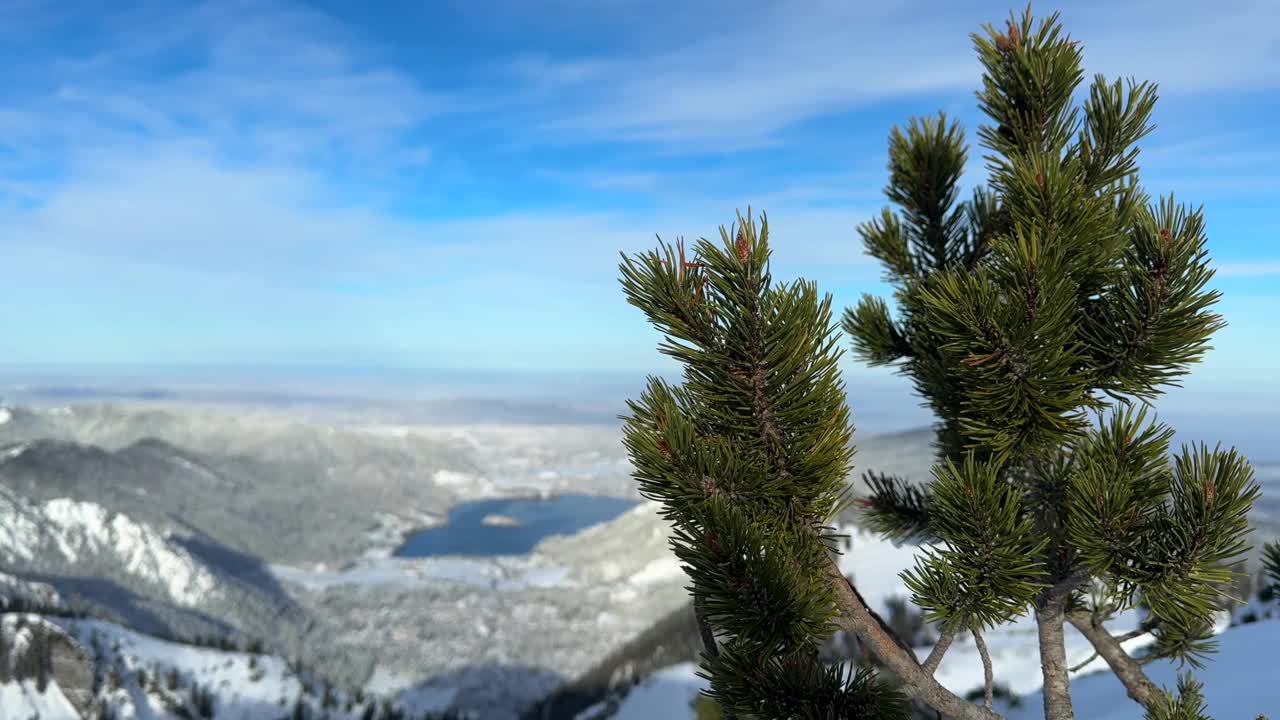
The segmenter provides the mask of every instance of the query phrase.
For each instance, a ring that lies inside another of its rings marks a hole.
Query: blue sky
[[[0,230],[4,362],[372,366],[480,368],[669,368],[641,314],[625,304],[617,283],[618,252],[652,248],[655,236],[713,237],[743,209],[769,212],[777,276],[814,278],[843,308],[865,291],[886,294],[877,265],[863,255],[853,227],[884,205],[886,139],[892,125],[942,109],[961,120],[972,142],[970,184],[981,180],[981,150],[976,146],[978,66],[967,34],[1008,15],[1009,2],[643,2],[639,0],[445,0],[408,4],[240,2],[120,4],[0,0]],[[1061,2],[1066,27],[1083,45],[1087,72],[1157,81],[1162,97],[1141,159],[1148,190],[1203,204],[1228,327],[1195,377],[1217,383],[1271,383],[1280,367],[1280,216],[1280,140],[1271,125],[1280,110],[1280,7],[1273,0]]]

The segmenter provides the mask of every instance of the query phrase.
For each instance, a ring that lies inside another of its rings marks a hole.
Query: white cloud
[[[785,197],[725,198],[708,205],[699,197],[687,204],[640,212],[515,212],[473,219],[415,220],[398,218],[374,204],[343,202],[321,178],[288,164],[239,166],[220,160],[210,143],[188,141],[101,148],[77,156],[76,172],[43,195],[38,206],[0,210],[0,224],[6,228],[5,252],[10,259],[73,284],[89,274],[107,282],[123,273],[154,277],[175,273],[217,284],[252,285],[287,292],[290,287],[382,286],[394,295],[396,288],[429,287],[456,275],[490,276],[505,269],[564,282],[614,280],[619,251],[639,251],[653,246],[655,232],[670,241],[678,236],[718,238],[717,226],[734,222],[736,209],[768,210],[783,262],[800,269],[849,268],[863,263],[853,227],[879,206],[815,210]]]
[[[968,37],[988,21],[1000,26],[1009,13],[1004,3],[923,8],[920,3],[791,2],[778,0],[700,16],[698,24],[679,27],[682,45],[646,52],[632,51],[605,58],[522,59],[520,68],[544,78],[544,87],[572,86],[575,112],[557,112],[544,126],[568,139],[586,134],[599,139],[666,142],[706,149],[742,148],[769,142],[779,131],[808,119],[873,101],[929,93],[968,93],[978,87],[981,70]],[[1268,0],[1232,0],[1212,4],[1145,1],[1122,4],[1091,2],[1074,5],[1062,18],[1067,31],[1084,44],[1087,78],[1100,71],[1110,78],[1128,76],[1158,81],[1164,95],[1280,88],[1280,8]],[[656,14],[649,21],[655,25],[666,21]]]

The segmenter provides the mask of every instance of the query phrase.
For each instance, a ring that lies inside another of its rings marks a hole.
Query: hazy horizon
[[[679,373],[670,369],[532,369],[524,370],[338,367],[166,366],[141,364],[26,366],[0,363],[0,397],[11,403],[47,406],[106,401],[220,406],[232,412],[241,407],[299,413],[299,419],[339,418],[346,422],[400,424],[459,422],[506,422],[535,424],[616,423],[616,416],[626,412],[625,399],[637,397],[650,373],[678,382]],[[1210,381],[1195,375],[1184,379],[1184,388],[1170,388],[1154,403],[1155,417],[1177,430],[1174,447],[1187,443],[1234,446],[1260,463],[1280,460],[1274,429],[1280,426],[1280,395],[1273,388]],[[924,427],[934,422],[906,378],[884,369],[869,369],[847,360],[841,367],[856,434],[892,433]]]

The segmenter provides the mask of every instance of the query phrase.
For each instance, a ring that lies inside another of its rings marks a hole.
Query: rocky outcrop
[[[21,614],[0,615],[0,682],[31,680],[41,692],[54,683],[81,718],[88,718],[94,698],[94,663],[76,641],[61,627],[37,615]]]

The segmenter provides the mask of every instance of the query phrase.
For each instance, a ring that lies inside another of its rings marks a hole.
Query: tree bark
[[[1053,592],[1043,592],[1036,602],[1035,617],[1037,624],[1043,679],[1043,696],[1045,720],[1075,720],[1071,699],[1067,660],[1065,650],[1064,629],[1066,596]]]
[[[993,708],[993,700],[994,684],[992,663],[987,647],[979,629],[975,628],[971,631],[983,663],[984,669],[984,701],[987,708]]]
[[[902,680],[902,691],[910,697],[919,700],[953,720],[1004,720],[1002,716],[989,709],[963,699],[941,685],[921,664],[914,654],[903,649],[872,615],[840,570],[834,559],[829,559],[828,574],[835,591],[838,614],[834,622],[842,629],[857,635],[885,666]]]
[[[1088,639],[1126,688],[1128,696],[1148,710],[1160,695],[1160,690],[1146,675],[1138,661],[1132,658],[1123,648],[1119,640],[1114,637],[1099,623],[1095,625],[1087,613],[1069,615],[1067,620]]]
[[[924,669],[931,674],[935,673],[942,660],[945,653],[949,648],[958,632],[955,628],[945,630],[941,633],[930,654],[926,659],[923,665]]]

